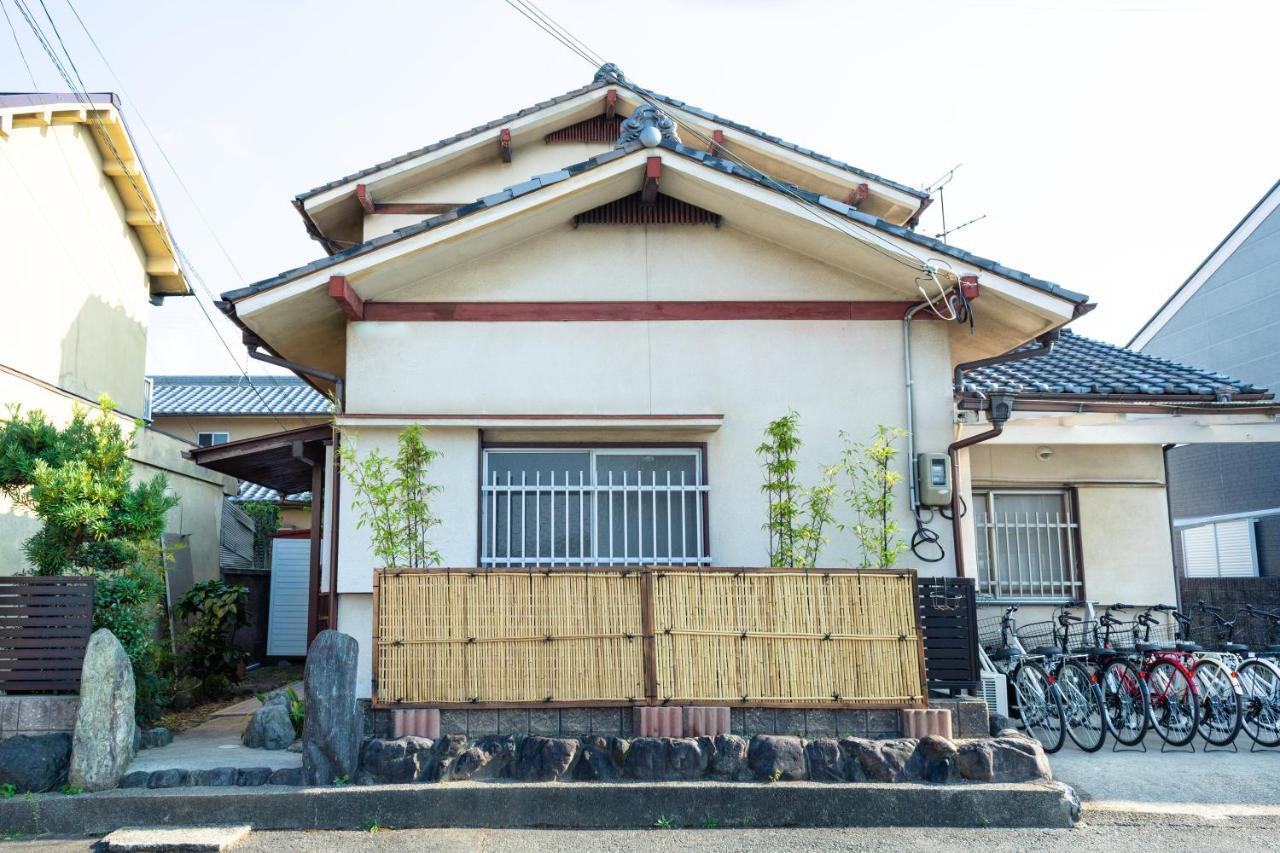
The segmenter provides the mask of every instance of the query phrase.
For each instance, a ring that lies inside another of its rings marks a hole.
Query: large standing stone
[[[122,646],[110,631],[101,628],[90,637],[82,666],[80,702],[76,718],[69,776],[69,785],[93,791],[115,788],[134,756],[135,712],[135,684],[130,662]]]
[[[71,735],[62,732],[39,735],[16,735],[0,742],[0,785],[12,784],[18,793],[38,793],[52,790],[66,782],[72,742]]]
[[[318,634],[308,651],[304,674],[306,712],[303,737],[303,756],[305,783],[313,785],[332,785],[336,779],[352,779],[357,771],[362,727],[356,700],[358,645],[354,638],[334,630],[327,630]]]
[[[710,771],[713,776],[738,781],[745,781],[754,778],[747,763],[748,741],[743,737],[735,735],[719,735],[714,740],[714,752],[710,760]]]
[[[877,782],[893,782],[918,781],[923,778],[925,767],[925,756],[918,751],[918,743],[915,739],[904,738],[874,741],[850,737],[841,743],[849,745],[852,755],[858,761],[869,780]]]

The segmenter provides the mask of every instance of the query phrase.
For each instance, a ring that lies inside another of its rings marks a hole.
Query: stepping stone
[[[147,828],[121,828],[102,838],[102,849],[111,853],[142,853],[146,851],[191,851],[195,853],[226,851],[243,841],[251,833],[250,825],[230,826]]]

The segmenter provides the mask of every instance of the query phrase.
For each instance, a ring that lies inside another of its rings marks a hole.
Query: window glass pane
[[[521,565],[579,565],[592,551],[590,536],[592,505],[589,452],[552,451],[547,452],[491,452],[487,454],[489,488],[484,494],[485,552],[493,562]]]
[[[694,454],[601,453],[596,458],[597,483],[603,489],[598,523],[601,556],[624,563],[680,562],[698,557],[698,533],[700,526],[699,493],[692,488],[698,484],[698,459]]]

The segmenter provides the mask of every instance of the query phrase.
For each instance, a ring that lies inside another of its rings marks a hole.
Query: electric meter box
[[[950,460],[946,453],[918,453],[916,470],[917,478],[917,493],[920,505],[927,507],[936,507],[949,506],[952,498],[952,490]]]

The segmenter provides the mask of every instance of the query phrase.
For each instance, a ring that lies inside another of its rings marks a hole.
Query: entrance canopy
[[[273,489],[284,495],[308,491],[312,488],[313,462],[323,459],[322,446],[332,441],[333,429],[329,424],[279,432],[208,447],[201,447],[188,451],[185,455],[200,466],[246,481]]]

